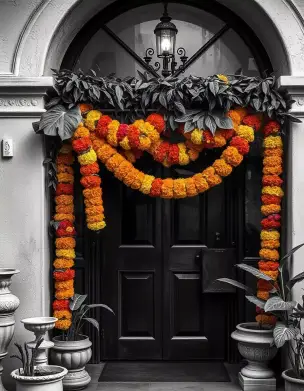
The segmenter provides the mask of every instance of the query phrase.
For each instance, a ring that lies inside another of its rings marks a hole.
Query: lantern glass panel
[[[175,52],[176,33],[174,30],[168,29],[162,29],[164,30],[160,30],[156,31],[156,41],[157,55],[158,57],[173,56]]]

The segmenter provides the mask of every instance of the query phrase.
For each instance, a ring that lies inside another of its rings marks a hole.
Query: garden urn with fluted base
[[[63,378],[63,386],[64,390],[80,390],[86,388],[91,381],[91,377],[85,369],[86,364],[88,363],[92,355],[92,351],[91,349],[92,343],[87,336],[80,335],[78,340],[74,341],[65,341],[59,336],[53,338],[54,346],[51,350],[51,360],[53,364],[59,365],[64,367],[68,370],[68,374]]]
[[[273,371],[268,368],[268,362],[274,358],[277,352],[277,348],[274,344],[273,333],[273,327],[263,326],[262,328],[256,323],[244,323],[238,325],[235,330],[231,335],[232,338],[238,342],[238,349],[243,358],[247,360],[248,364],[240,370],[239,377],[240,385],[244,391],[256,391],[260,389],[264,391],[276,391],[276,380]]]
[[[20,303],[19,299],[11,293],[9,288],[11,284],[11,280],[13,275],[19,273],[19,270],[8,268],[0,268],[0,391],[6,391],[3,385],[1,379],[3,370],[2,361],[6,357],[8,348],[13,336],[15,327],[15,323],[14,314]]]

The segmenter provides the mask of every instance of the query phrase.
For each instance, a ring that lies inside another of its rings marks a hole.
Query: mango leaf
[[[245,296],[248,301],[254,304],[259,307],[259,308],[264,309],[265,305],[265,301],[262,300],[253,295],[247,295]]]
[[[111,312],[115,315],[114,311],[109,307],[107,305],[101,304],[91,304],[87,305],[87,308],[91,309],[94,308],[103,308]]]
[[[303,246],[304,246],[304,243],[303,243],[299,245],[298,245],[290,250],[282,259],[281,257],[279,271],[281,272],[283,268],[285,263],[290,256]]]
[[[265,308],[264,307],[265,312],[284,311],[292,310],[296,305],[296,303],[295,301],[285,302],[281,297],[277,296],[273,297],[272,297],[266,301]]]
[[[175,101],[174,104],[177,109],[183,114],[186,114],[186,112],[185,108],[181,102]]]
[[[58,105],[53,107],[49,110],[42,114],[39,126],[39,130],[43,131],[44,134],[50,136],[55,136],[59,135],[62,140],[71,138],[74,132],[78,125],[81,121],[81,114],[80,110],[78,106],[68,110],[62,105]]]
[[[277,347],[278,348],[282,347],[286,341],[289,341],[295,338],[299,332],[300,331],[292,326],[288,327],[283,323],[281,322],[277,322],[274,329],[273,334],[274,338],[274,342]]]
[[[216,280],[222,282],[227,283],[233,286],[244,290],[251,293],[253,291],[249,287],[235,280],[234,280],[227,278],[220,278]]]
[[[261,272],[257,269],[251,266],[244,264],[237,264],[236,266],[241,269],[245,271],[250,273],[256,277],[260,279],[263,279],[267,281],[273,281],[272,278],[265,274]]]
[[[71,300],[70,301],[69,307],[71,311],[77,311],[81,306],[86,299],[87,297],[87,295],[83,295],[75,294]]]
[[[209,129],[214,136],[217,126],[216,128],[216,123],[214,119],[214,118],[209,115],[205,117],[205,121],[204,122],[206,129]]]
[[[97,320],[93,318],[84,317],[83,320],[84,320],[90,323],[99,331],[99,324]]]
[[[223,116],[215,115],[214,114],[214,119],[216,123],[217,126],[222,129],[233,129],[233,123],[231,119],[231,118]]]
[[[292,278],[293,279],[290,279],[286,285],[289,290],[293,289],[292,288],[295,284],[304,280],[304,272],[302,272],[300,273]]]

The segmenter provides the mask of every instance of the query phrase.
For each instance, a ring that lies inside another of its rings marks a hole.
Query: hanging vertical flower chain
[[[261,211],[264,217],[261,222],[262,229],[260,234],[261,240],[261,245],[259,267],[260,271],[269,276],[275,281],[278,279],[279,258],[281,217],[281,201],[284,194],[282,187],[283,181],[281,177],[283,170],[283,144],[281,136],[279,135],[280,127],[279,123],[275,121],[269,121],[263,129],[264,135],[264,142],[263,144],[264,150],[262,188],[262,204]],[[257,297],[263,300],[268,300],[272,286],[269,282],[262,279],[258,281],[258,290]],[[257,321],[262,323],[271,324],[275,323],[276,318],[269,314],[265,314],[262,310],[258,309]]]
[[[55,295],[56,299],[53,303],[53,314],[58,320],[55,327],[62,330],[67,330],[71,324],[71,312],[69,308],[69,300],[74,294],[74,281],[75,271],[71,268],[74,266],[75,252],[75,248],[76,244],[75,239],[76,232],[74,226],[74,199],[73,195],[74,191],[74,174],[72,166],[74,160],[72,152],[72,148],[70,144],[64,144],[60,150],[56,159],[57,173],[57,179],[58,183],[56,189],[55,201],[56,205],[56,212],[53,218],[57,224],[55,246],[56,258],[53,264],[55,270],[53,274],[55,282]]]
[[[90,230],[98,231],[106,227],[104,214],[104,210],[102,198],[101,180],[98,174],[99,172],[99,166],[97,162],[97,156],[92,146],[92,142],[90,136],[90,129],[95,129],[95,121],[99,120],[100,114],[98,111],[90,110],[91,116],[86,118],[86,124],[87,128],[80,124],[74,134],[72,144],[73,150],[77,153],[79,162],[81,166],[80,171],[82,175],[81,183],[84,188],[83,192],[87,225]]]

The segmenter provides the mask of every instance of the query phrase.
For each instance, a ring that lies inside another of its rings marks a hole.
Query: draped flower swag
[[[180,121],[176,131],[185,138],[183,142],[170,143],[163,138],[169,120],[160,111],[127,123],[122,123],[99,110],[93,108],[94,99],[87,99],[85,103],[74,102],[74,107],[67,110],[63,107],[55,110],[53,105],[66,100],[70,73],[57,74],[57,89],[62,92],[49,106],[49,110],[40,122],[38,128],[48,135],[53,135],[49,120],[60,113],[66,117],[55,133],[67,140],[63,143],[57,155],[56,162],[55,222],[56,233],[55,248],[56,258],[54,262],[55,300],[53,304],[54,315],[59,319],[55,327],[66,331],[71,325],[71,314],[69,308],[69,300],[74,294],[74,277],[75,241],[73,183],[74,185],[74,152],[80,165],[81,183],[83,190],[87,228],[93,231],[99,231],[106,227],[105,217],[106,213],[102,198],[102,181],[99,175],[99,161],[118,179],[131,188],[151,197],[160,197],[166,199],[192,197],[204,192],[221,183],[243,160],[255,138],[255,133],[261,131],[263,135],[263,162],[261,222],[261,244],[259,269],[274,280],[278,278],[281,219],[281,203],[283,194],[283,143],[281,135],[281,126],[287,116],[294,120],[288,113],[289,102],[273,89],[274,82],[260,81],[260,85],[251,78],[232,81],[222,74],[208,79],[209,87],[216,99],[220,96],[219,87],[226,94],[225,98],[230,99],[228,88],[244,89],[238,100],[243,106],[234,106],[211,121],[201,113],[191,113],[190,117],[184,116],[188,121]],[[188,178],[156,178],[135,168],[134,163],[145,153],[151,154],[154,160],[167,167],[174,165],[185,166],[199,157],[201,151],[212,148],[222,148],[221,156],[212,165]],[[270,103],[257,110],[253,108],[258,105],[250,95],[258,96],[261,90],[266,95],[276,95],[279,121],[272,114],[277,112]],[[269,282],[261,279],[258,283],[257,298],[264,300],[268,299],[272,286]],[[257,307],[257,320],[261,323],[275,323],[275,318]],[[190,120],[194,124],[204,123],[210,125],[203,128],[188,125]],[[214,128],[215,122],[222,125]],[[114,87],[117,93],[117,83]]]

